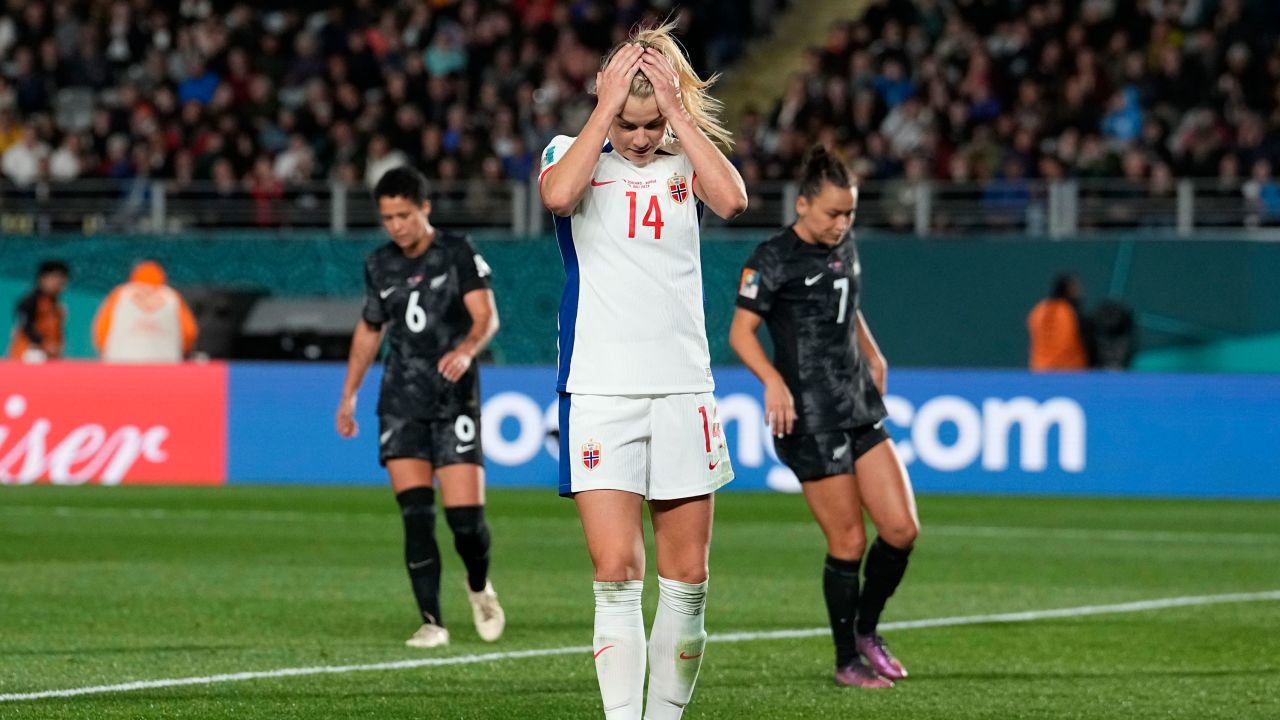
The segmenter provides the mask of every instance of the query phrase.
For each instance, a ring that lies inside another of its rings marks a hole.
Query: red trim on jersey
[[[559,163],[555,163],[542,170],[539,177],[539,189],[540,195],[543,180],[548,172]]]

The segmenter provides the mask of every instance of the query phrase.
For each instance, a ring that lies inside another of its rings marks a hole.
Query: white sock
[[[640,720],[642,713],[642,700],[646,663],[646,641],[642,611],[643,580],[616,582],[594,582],[595,614],[594,650],[596,671],[606,720]]]
[[[701,664],[707,637],[704,627],[704,617],[707,583],[688,584],[659,577],[659,603],[653,626],[649,648],[650,658],[650,672],[646,720],[678,720],[691,698]]]

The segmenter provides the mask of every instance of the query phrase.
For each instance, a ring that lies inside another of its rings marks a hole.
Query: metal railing
[[[1149,230],[1189,237],[1200,231],[1244,232],[1254,236],[1280,239],[1280,183],[1234,182],[1216,179],[1181,179],[1161,186],[1113,179],[1077,179],[1058,181],[998,181],[982,184],[898,180],[861,182],[856,224],[860,231],[925,236],[1013,233],[1024,236],[1057,238],[1111,231],[1139,232]],[[87,179],[64,183],[43,183],[23,188],[0,180],[0,235],[117,232],[171,234],[195,230],[265,229],[327,231],[337,235],[377,229],[379,222],[374,204],[366,188],[318,183],[257,188],[143,179],[119,180]],[[494,230],[522,237],[550,231],[550,217],[540,204],[536,182],[465,180],[433,183],[433,222],[442,226]],[[775,228],[793,221],[797,184],[765,182],[749,186],[749,210],[728,223],[706,212],[704,225],[715,228]]]

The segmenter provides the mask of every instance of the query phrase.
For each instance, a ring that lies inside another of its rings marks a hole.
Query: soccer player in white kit
[[[606,719],[641,719],[647,653],[650,670],[646,719],[680,718],[692,695],[705,645],[704,615],[714,492],[734,477],[717,417],[704,320],[698,224],[704,204],[723,219],[739,215],[748,205],[743,179],[713,141],[728,145],[731,138],[715,116],[721,105],[705,92],[715,79],[699,79],[667,26],[639,31],[611,51],[597,77],[597,106],[577,137],[557,136],[544,151],[540,183],[543,204],[553,212],[567,279],[559,314],[560,492],[576,501],[594,568],[595,617],[594,658]],[[641,514],[648,500],[654,529],[659,580],[659,605],[647,646],[641,607],[645,560]]]

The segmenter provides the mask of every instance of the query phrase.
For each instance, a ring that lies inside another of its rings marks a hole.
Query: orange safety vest
[[[163,270],[152,261],[136,267],[129,282],[116,287],[102,303],[94,320],[93,333],[94,344],[105,362],[179,362],[194,346],[198,331],[194,316],[179,293],[166,285]]]
[[[1030,369],[1038,371],[1063,370],[1080,370],[1088,367],[1088,356],[1081,335],[1079,321],[1075,308],[1066,300],[1051,298],[1040,301],[1028,315],[1027,324],[1030,341]]]

